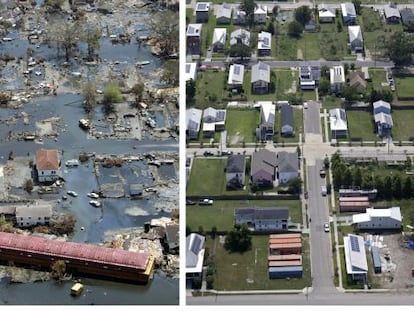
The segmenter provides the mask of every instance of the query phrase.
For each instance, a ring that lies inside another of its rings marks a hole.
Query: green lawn
[[[229,200],[219,201],[215,200],[213,206],[208,206],[190,205],[186,206],[186,225],[190,227],[193,231],[198,229],[201,225],[205,231],[209,231],[214,226],[216,226],[218,230],[231,230],[234,225],[234,208],[237,207],[289,207],[289,214],[293,222],[301,223],[302,219],[301,204],[299,200],[249,200],[237,201]],[[191,179],[189,183],[190,186]]]
[[[195,23],[195,19],[194,10],[190,8],[186,8],[186,24],[193,23]]]
[[[322,98],[322,108],[328,109],[340,108],[341,106],[341,99],[338,97],[331,95],[327,95]]]
[[[195,107],[200,109],[204,109],[213,106],[216,108],[225,108],[226,104],[221,102],[222,97],[227,94],[227,90],[224,89],[227,83],[227,74],[224,70],[218,72],[210,71],[198,72],[198,77],[196,83]]]
[[[208,238],[206,244],[209,249],[209,255],[213,258],[216,269],[214,285],[214,289],[219,290],[266,290],[289,289],[302,289],[306,287],[311,286],[309,242],[307,237],[302,237],[303,259],[303,265],[304,271],[303,278],[299,279],[280,280],[276,279],[270,280],[268,276],[268,251],[269,235],[252,236],[252,245],[251,250],[243,253],[229,253],[226,251],[218,238],[214,239]]]
[[[403,141],[409,140],[410,137],[414,136],[414,122],[413,124],[414,116],[414,110],[400,110],[395,109],[392,110],[393,126],[392,133],[394,141],[402,140]]]
[[[361,138],[365,141],[373,141],[378,140],[374,131],[373,121],[373,117],[371,113],[364,111],[346,111],[347,116],[349,133],[349,137],[357,138]]]
[[[187,189],[187,195],[218,195],[222,194],[225,189],[226,181],[225,174],[224,170],[226,165],[226,159],[222,158],[205,159],[203,158],[195,158],[192,166],[188,184]]]
[[[399,99],[404,98],[410,97],[413,98],[414,96],[414,87],[413,89],[414,81],[414,77],[407,77],[395,76],[394,79],[396,86],[396,90]]]
[[[369,74],[372,81],[370,84],[373,89],[380,90],[384,89],[385,90],[390,90],[389,86],[382,86],[382,82],[383,83],[387,82],[386,77],[386,75],[384,69],[369,69]]]
[[[297,90],[299,88],[298,83],[298,73],[297,71],[293,71],[289,69],[276,69],[278,70],[274,70],[276,74],[276,99],[279,100],[287,100],[289,99],[289,95],[288,93],[292,94],[294,93],[292,87],[295,86]]]
[[[230,145],[238,143],[247,142],[256,142],[256,136],[255,132],[258,125],[259,117],[259,111],[254,109],[228,109],[227,111],[226,122],[227,140]]]

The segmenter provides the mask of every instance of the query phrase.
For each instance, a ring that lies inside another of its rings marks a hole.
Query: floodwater
[[[164,204],[156,194],[149,194],[144,199],[132,200],[128,198],[114,199],[107,198],[99,199],[102,203],[102,207],[96,208],[90,205],[86,193],[98,189],[98,183],[122,182],[127,193],[129,184],[136,183],[152,187],[153,179],[147,172],[148,165],[143,161],[133,161],[120,168],[99,168],[103,173],[99,181],[94,174],[92,159],[76,168],[66,168],[64,164],[66,160],[77,158],[80,152],[93,152],[97,154],[128,155],[162,152],[178,153],[178,142],[174,139],[150,140],[121,139],[88,139],[86,132],[77,126],[79,119],[85,117],[81,96],[77,94],[59,94],[55,96],[34,98],[24,105],[24,109],[0,109],[0,164],[6,163],[10,150],[17,156],[27,156],[33,158],[38,148],[55,148],[63,152],[62,167],[65,184],[59,195],[41,195],[44,200],[57,200],[68,190],[75,190],[80,196],[60,201],[56,207],[57,212],[73,213],[77,220],[72,241],[83,243],[101,243],[107,232],[131,228],[143,228],[144,224],[152,219],[171,216],[157,205]],[[158,270],[148,285],[136,285],[97,279],[83,278],[84,292],[78,297],[69,296],[72,281],[63,282],[49,281],[32,283],[12,283],[6,278],[0,280],[0,304],[9,305],[177,305],[179,301],[179,280],[165,275]],[[129,67],[134,66],[136,62],[151,61],[140,69],[143,74],[151,74],[161,66],[161,61],[151,54],[150,46],[138,46],[133,39],[130,44],[113,44],[106,38],[102,38],[99,54],[104,64],[111,61],[114,75]],[[49,60],[57,57],[55,48],[42,45],[36,47],[18,38],[18,32],[5,35],[16,39],[6,44],[2,44],[1,52],[25,58],[28,46],[34,48],[34,57],[42,57],[56,66],[64,60]],[[9,133],[18,132],[33,132],[37,129],[34,123],[52,117],[61,117],[58,127],[59,136],[55,139],[43,137],[43,142],[7,140]],[[6,82],[1,85],[1,90],[23,89],[22,80],[13,79],[21,70],[20,65],[13,68],[7,67],[0,72]],[[165,179],[176,178],[176,173],[173,165],[163,165],[159,170],[160,176]],[[94,74],[99,73],[100,65],[85,70],[71,61],[71,71],[83,70],[92,80]],[[155,117],[162,127],[165,122],[161,113]],[[98,130],[104,132],[110,129],[102,121]],[[98,108],[94,118],[103,120],[103,115]],[[28,122],[24,122],[21,114],[23,110],[29,115]],[[14,117],[17,121],[8,124],[4,121]],[[43,71],[43,66],[36,66],[33,71]],[[178,196],[178,185],[176,189],[167,189]],[[43,74],[32,78],[42,81]],[[151,85],[157,85],[160,81],[151,81]],[[139,24],[137,28],[144,29],[144,25]]]

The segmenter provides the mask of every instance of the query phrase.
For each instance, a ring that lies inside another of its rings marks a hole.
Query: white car
[[[99,195],[97,193],[91,192],[92,193],[87,193],[87,196],[91,198],[95,199],[99,198]]]
[[[74,191],[69,190],[68,192],[67,190],[67,194],[73,196],[73,197],[77,197],[79,195]]]
[[[211,199],[203,199],[199,201],[199,205],[213,205],[213,200]]]
[[[306,109],[308,108],[308,103],[306,102],[303,103],[303,108]]]
[[[325,223],[324,226],[324,231],[326,232],[330,232],[330,228],[329,223]]]
[[[100,204],[102,203],[96,200],[90,200],[89,203],[90,204],[95,207],[101,207],[102,204]]]

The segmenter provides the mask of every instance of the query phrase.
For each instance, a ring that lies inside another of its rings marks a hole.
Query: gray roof
[[[187,130],[199,130],[201,122],[202,110],[200,109],[195,108],[191,108],[186,110],[186,118]]]
[[[205,237],[195,233],[193,233],[186,237],[186,267],[196,267],[197,265],[200,251],[204,249]]]
[[[225,18],[231,18],[232,9],[230,5],[225,3],[219,6],[218,6],[215,12],[216,18],[224,17]]]
[[[166,237],[169,243],[179,243],[179,225],[177,224],[167,224],[166,227]]]
[[[356,10],[354,4],[351,2],[347,2],[345,3],[341,3],[341,8],[343,16],[357,17],[356,16]]]
[[[189,37],[197,37],[201,36],[201,34],[202,24],[189,24],[187,28],[186,36]]]
[[[262,149],[258,151],[253,153],[252,157],[251,170],[251,174],[253,175],[257,172],[261,170],[269,171],[273,174],[274,173],[274,169],[277,165],[277,162],[276,153],[265,149]]]
[[[297,172],[299,169],[298,156],[297,152],[290,153],[285,151],[279,151],[277,155],[279,173],[290,172]]]
[[[270,66],[262,62],[258,62],[258,63],[252,66],[251,81],[252,83],[258,81],[264,81],[268,83],[270,83]]]
[[[408,24],[412,22],[414,22],[414,8],[404,8],[400,10],[401,19],[403,24]]]
[[[388,4],[384,6],[384,12],[385,18],[390,18],[392,17],[401,18],[400,12],[397,7],[394,7]]]
[[[196,4],[195,11],[208,12],[209,10],[209,6],[210,6],[209,2],[197,2]]]
[[[52,206],[43,205],[39,206],[35,205],[25,206],[27,205],[20,205],[16,207],[16,217],[51,217],[52,215]]]
[[[232,154],[234,155],[229,155],[227,159],[227,165],[226,172],[229,173],[244,173],[245,169],[245,156],[242,154]]]
[[[373,103],[373,107],[374,111],[379,108],[382,107],[386,108],[389,111],[391,111],[391,107],[390,103],[386,102],[382,100],[378,100],[380,101],[377,101]]]
[[[282,219],[288,219],[289,217],[289,208],[285,207],[267,208],[254,207],[252,208],[235,208],[235,215],[249,215],[249,214],[253,215],[254,220],[261,220]]]
[[[281,127],[288,125],[292,126],[292,128],[294,127],[293,110],[292,106],[289,104],[282,104],[280,108],[281,110]]]
[[[244,29],[241,29],[241,28],[231,32],[230,39],[230,44],[231,46],[237,44],[240,40],[241,42],[241,43],[248,46],[249,44],[250,46],[250,32]]]
[[[393,125],[393,121],[392,118],[390,114],[387,114],[382,112],[380,113],[376,113],[374,117],[375,123],[386,124],[390,127],[394,126]]]

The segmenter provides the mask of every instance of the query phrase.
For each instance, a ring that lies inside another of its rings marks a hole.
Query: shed
[[[290,267],[269,267],[269,278],[272,279],[297,278],[302,278],[302,274],[303,270],[302,266],[292,266]]]
[[[382,272],[381,267],[381,261],[379,252],[379,248],[375,246],[372,246],[371,249],[371,253],[373,262],[374,270],[375,273],[380,273]]]

